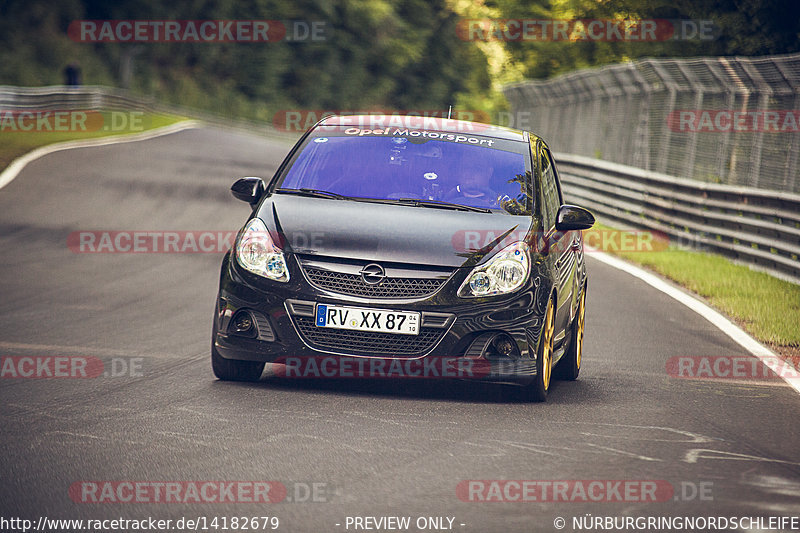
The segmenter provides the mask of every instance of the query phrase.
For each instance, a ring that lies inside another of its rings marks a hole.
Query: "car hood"
[[[446,267],[471,267],[486,260],[503,247],[524,237],[531,229],[532,218],[498,213],[483,213],[344,200],[324,199],[275,194],[262,202],[257,214],[265,223],[285,252],[313,256]]]

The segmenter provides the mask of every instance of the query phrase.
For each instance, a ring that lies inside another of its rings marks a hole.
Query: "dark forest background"
[[[577,69],[648,57],[672,57],[779,54],[800,51],[800,2],[793,0],[487,0],[483,2],[466,0],[293,0],[179,0],[170,2],[151,0],[7,0],[0,2],[0,84],[30,86],[64,84],[64,67],[78,60],[84,84],[123,87],[159,100],[268,122],[278,109],[397,109],[447,109],[447,105],[493,113],[507,106],[499,90],[502,84],[532,78],[547,78]],[[100,20],[144,19],[155,20],[258,19],[292,21],[324,21],[325,41],[258,43],[82,43],[71,40],[66,32],[71,22],[85,19]],[[564,19],[685,19],[714,21],[714,40],[648,42],[541,42],[467,41],[459,33],[459,20],[507,18]]]

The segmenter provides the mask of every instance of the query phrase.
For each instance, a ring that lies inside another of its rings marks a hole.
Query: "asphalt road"
[[[418,517],[451,517],[453,530],[468,532],[556,531],[554,519],[566,518],[565,531],[573,531],[573,516],[800,516],[800,396],[781,381],[694,380],[670,378],[665,365],[672,356],[747,355],[742,349],[699,316],[649,286],[590,257],[584,367],[578,382],[555,382],[547,404],[528,404],[505,400],[507,389],[458,383],[362,381],[227,383],[214,379],[209,358],[211,323],[221,253],[119,254],[76,254],[66,246],[70,232],[90,230],[236,230],[247,217],[247,207],[227,192],[234,178],[252,174],[269,178],[288,148],[284,143],[215,129],[196,129],[142,142],[53,153],[30,164],[0,195],[0,356],[84,356],[102,359],[106,374],[92,379],[0,379],[0,516],[28,518],[147,518],[278,516],[281,531],[322,532],[355,531],[351,516],[408,516],[415,532]],[[278,503],[83,503],[69,488],[84,481],[200,482],[209,480],[278,481],[288,488],[287,498]],[[579,501],[493,502],[462,501],[456,489],[463,480],[649,480],[674,487],[666,501]],[[301,501],[313,483],[318,484],[316,502]]]

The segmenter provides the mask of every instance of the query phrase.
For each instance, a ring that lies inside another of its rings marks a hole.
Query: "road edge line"
[[[704,318],[759,360],[768,368],[772,368],[768,363],[778,359],[794,368],[792,364],[762,344],[719,312],[695,297],[678,289],[656,275],[647,271],[642,268],[610,255],[587,247],[587,251],[591,251],[591,256],[607,265],[632,275],[684,305]],[[800,393],[800,378],[789,377],[781,374],[782,379],[797,392]]]
[[[200,127],[201,123],[194,120],[185,120],[174,124],[135,134],[120,135],[81,140],[64,141],[39,147],[13,160],[0,174],[0,190],[14,179],[28,164],[37,159],[55,152],[69,149],[101,146],[146,140],[194,128]]]

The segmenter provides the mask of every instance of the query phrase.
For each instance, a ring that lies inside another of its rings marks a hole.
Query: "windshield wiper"
[[[461,210],[485,213],[491,213],[492,209],[470,206],[442,201],[428,200],[424,200],[412,198],[401,198],[396,200],[399,203],[404,204],[409,204],[413,206],[422,207],[441,208],[446,209]]]
[[[296,189],[284,188],[275,189],[276,193],[292,194],[312,197],[342,200],[346,199],[351,200],[367,202],[384,203],[392,203],[402,205],[409,205],[415,207],[425,207],[468,211],[486,213],[491,213],[492,209],[470,206],[448,202],[410,198],[388,199],[350,197],[328,191],[310,188],[300,188]]]
[[[291,189],[287,188],[279,188],[274,192],[321,198],[326,198],[342,200],[350,198],[339,194],[319,189],[305,188]]]

